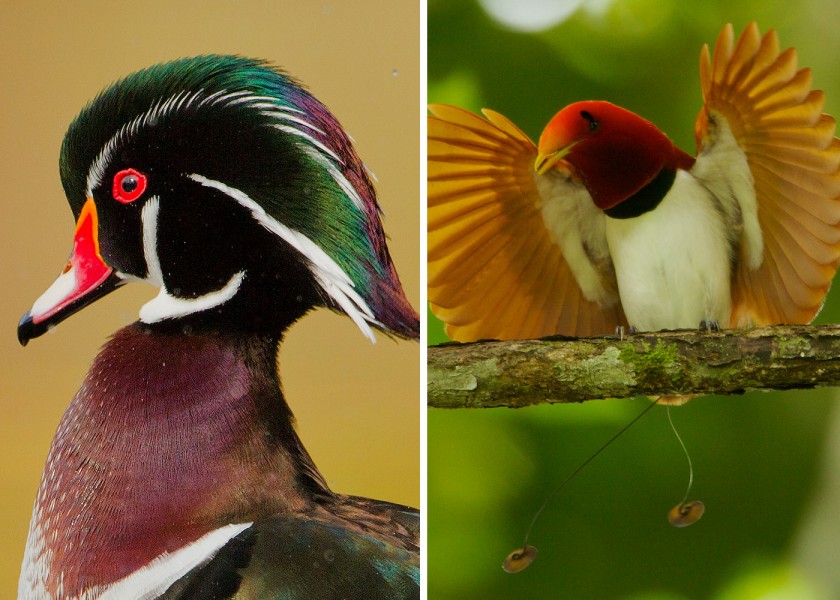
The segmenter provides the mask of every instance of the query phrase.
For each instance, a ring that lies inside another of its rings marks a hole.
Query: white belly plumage
[[[730,280],[731,276],[730,243],[723,214],[705,188],[689,173],[680,170],[670,191],[655,209],[635,218],[625,219],[607,218],[606,237],[616,274],[621,302],[629,324],[642,331],[699,327],[701,320],[717,320],[722,327],[728,327],[731,310]]]

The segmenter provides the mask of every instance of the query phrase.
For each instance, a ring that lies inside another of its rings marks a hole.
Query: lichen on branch
[[[740,394],[749,390],[782,390],[840,385],[840,325],[823,326],[774,326],[747,330],[727,330],[713,333],[688,330],[636,334],[620,339],[613,337],[574,338],[556,336],[533,340],[507,341],[484,341],[462,344],[452,343],[428,348],[428,406],[438,408],[460,408],[521,407],[538,404],[580,402],[597,399],[634,397],[643,395]]]

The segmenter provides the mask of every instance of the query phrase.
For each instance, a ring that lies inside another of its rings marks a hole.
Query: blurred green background
[[[430,598],[719,599],[840,599],[840,510],[840,410],[834,389],[697,399],[671,413],[692,455],[696,471],[693,497],[706,502],[706,515],[697,525],[679,531],[666,524],[666,512],[681,499],[688,477],[686,460],[668,426],[665,411],[657,407],[587,468],[544,512],[529,540],[541,550],[537,562],[519,575],[503,574],[501,562],[520,543],[533,513],[558,483],[646,405],[646,399],[586,403],[578,406],[428,412],[428,577]],[[565,104],[582,99],[608,99],[653,121],[681,147],[694,154],[693,121],[701,105],[697,61],[702,43],[713,43],[723,24],[732,22],[738,35],[750,20],[757,20],[762,33],[776,27],[783,47],[797,47],[801,65],[814,68],[814,86],[827,92],[826,112],[840,117],[840,4],[826,0],[764,1],[597,0],[593,1],[486,0],[480,2],[428,0],[428,101],[450,103],[474,110],[487,107],[506,114],[535,140],[548,119]],[[835,286],[817,323],[840,321],[840,286]],[[429,344],[445,341],[441,324],[429,315]]]

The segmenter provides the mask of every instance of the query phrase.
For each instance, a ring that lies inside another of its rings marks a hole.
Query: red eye
[[[147,176],[134,169],[130,168],[119,171],[114,177],[112,192],[115,200],[124,204],[130,203],[136,200],[145,192],[147,185]]]

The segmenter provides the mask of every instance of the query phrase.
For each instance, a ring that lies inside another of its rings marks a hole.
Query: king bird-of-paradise
[[[455,340],[531,338],[553,334],[580,336],[606,334],[625,324],[644,330],[807,323],[819,312],[840,261],[840,142],[835,137],[835,119],[823,113],[824,93],[811,89],[811,70],[798,68],[795,49],[781,50],[774,30],[762,36],[753,22],[735,43],[732,26],[724,27],[711,54],[705,45],[699,61],[704,104],[695,123],[697,154],[693,157],[679,149],[654,125],[640,116],[605,101],[579,101],[558,111],[543,131],[537,145],[503,115],[484,109],[486,119],[454,106],[431,105],[428,129],[429,297],[433,312],[445,322],[448,335]]]

